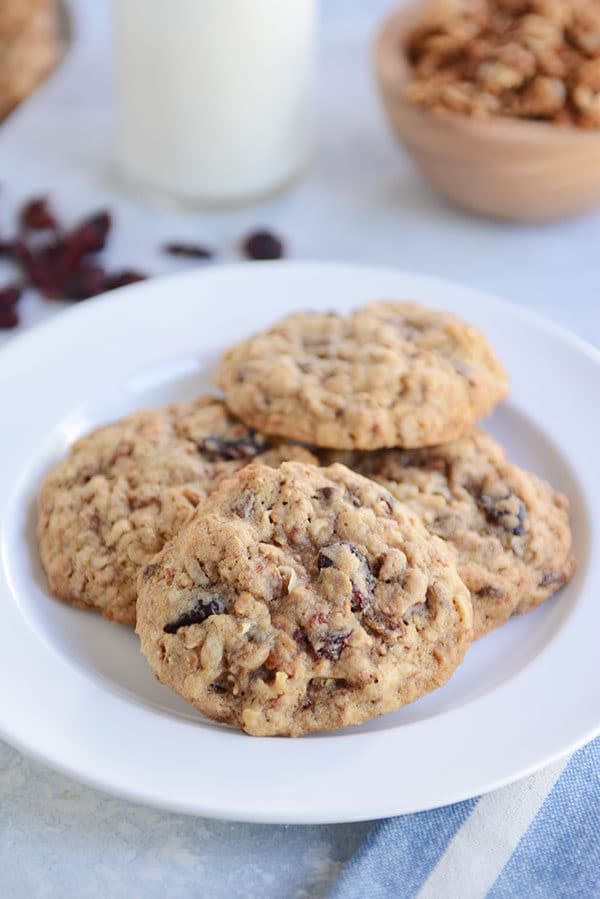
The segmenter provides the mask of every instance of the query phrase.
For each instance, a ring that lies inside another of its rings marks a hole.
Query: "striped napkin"
[[[376,824],[361,847],[343,868],[330,895],[331,899],[465,899],[561,899],[567,897],[590,899],[600,896],[600,737],[572,756],[523,780],[484,796],[435,810],[385,820]]]

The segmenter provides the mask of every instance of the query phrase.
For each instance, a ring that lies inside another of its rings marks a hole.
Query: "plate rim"
[[[231,262],[223,263],[211,268],[192,268],[185,271],[162,274],[109,291],[62,309],[59,314],[47,318],[28,327],[22,332],[15,335],[5,344],[0,346],[0,358],[5,354],[15,352],[25,342],[58,328],[60,321],[89,315],[90,311],[106,305],[122,303],[123,299],[147,291],[149,286],[176,284],[235,272],[254,271],[277,271],[281,269],[307,271],[312,268],[341,272],[360,271],[378,276],[384,275],[414,278],[439,286],[454,288],[489,301],[500,308],[507,307],[514,313],[550,334],[560,338],[600,364],[600,349],[565,326],[537,310],[500,296],[494,292],[457,280],[414,270],[385,265],[353,263],[331,260],[321,261],[317,259],[294,260],[282,259]]]

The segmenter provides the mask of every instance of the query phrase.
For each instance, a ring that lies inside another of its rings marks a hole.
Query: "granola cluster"
[[[600,128],[600,0],[435,0],[408,38],[405,49],[413,71],[413,79],[406,88],[406,96],[411,102],[436,111],[447,110],[481,118],[498,115],[571,124],[584,128]]]

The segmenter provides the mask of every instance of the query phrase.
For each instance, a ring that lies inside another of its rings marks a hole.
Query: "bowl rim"
[[[379,87],[382,95],[393,102],[397,108],[401,107],[424,120],[448,126],[476,137],[511,142],[518,138],[532,142],[546,143],[551,135],[553,142],[572,143],[574,139],[595,143],[600,141],[600,128],[587,130],[571,124],[557,124],[550,122],[506,116],[493,116],[485,119],[477,118],[448,110],[431,110],[413,103],[406,99],[402,89],[409,79],[411,68],[404,52],[398,52],[400,40],[418,21],[420,12],[428,5],[428,0],[412,0],[394,8],[388,13],[379,29],[374,42],[374,59]]]

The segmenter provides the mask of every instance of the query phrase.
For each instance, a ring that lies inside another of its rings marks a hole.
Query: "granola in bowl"
[[[404,47],[413,76],[405,91],[406,98],[413,103],[436,112],[449,111],[479,118],[503,116],[573,125],[587,129],[600,127],[600,4],[594,0],[434,0],[426,8],[420,21],[409,34]]]

